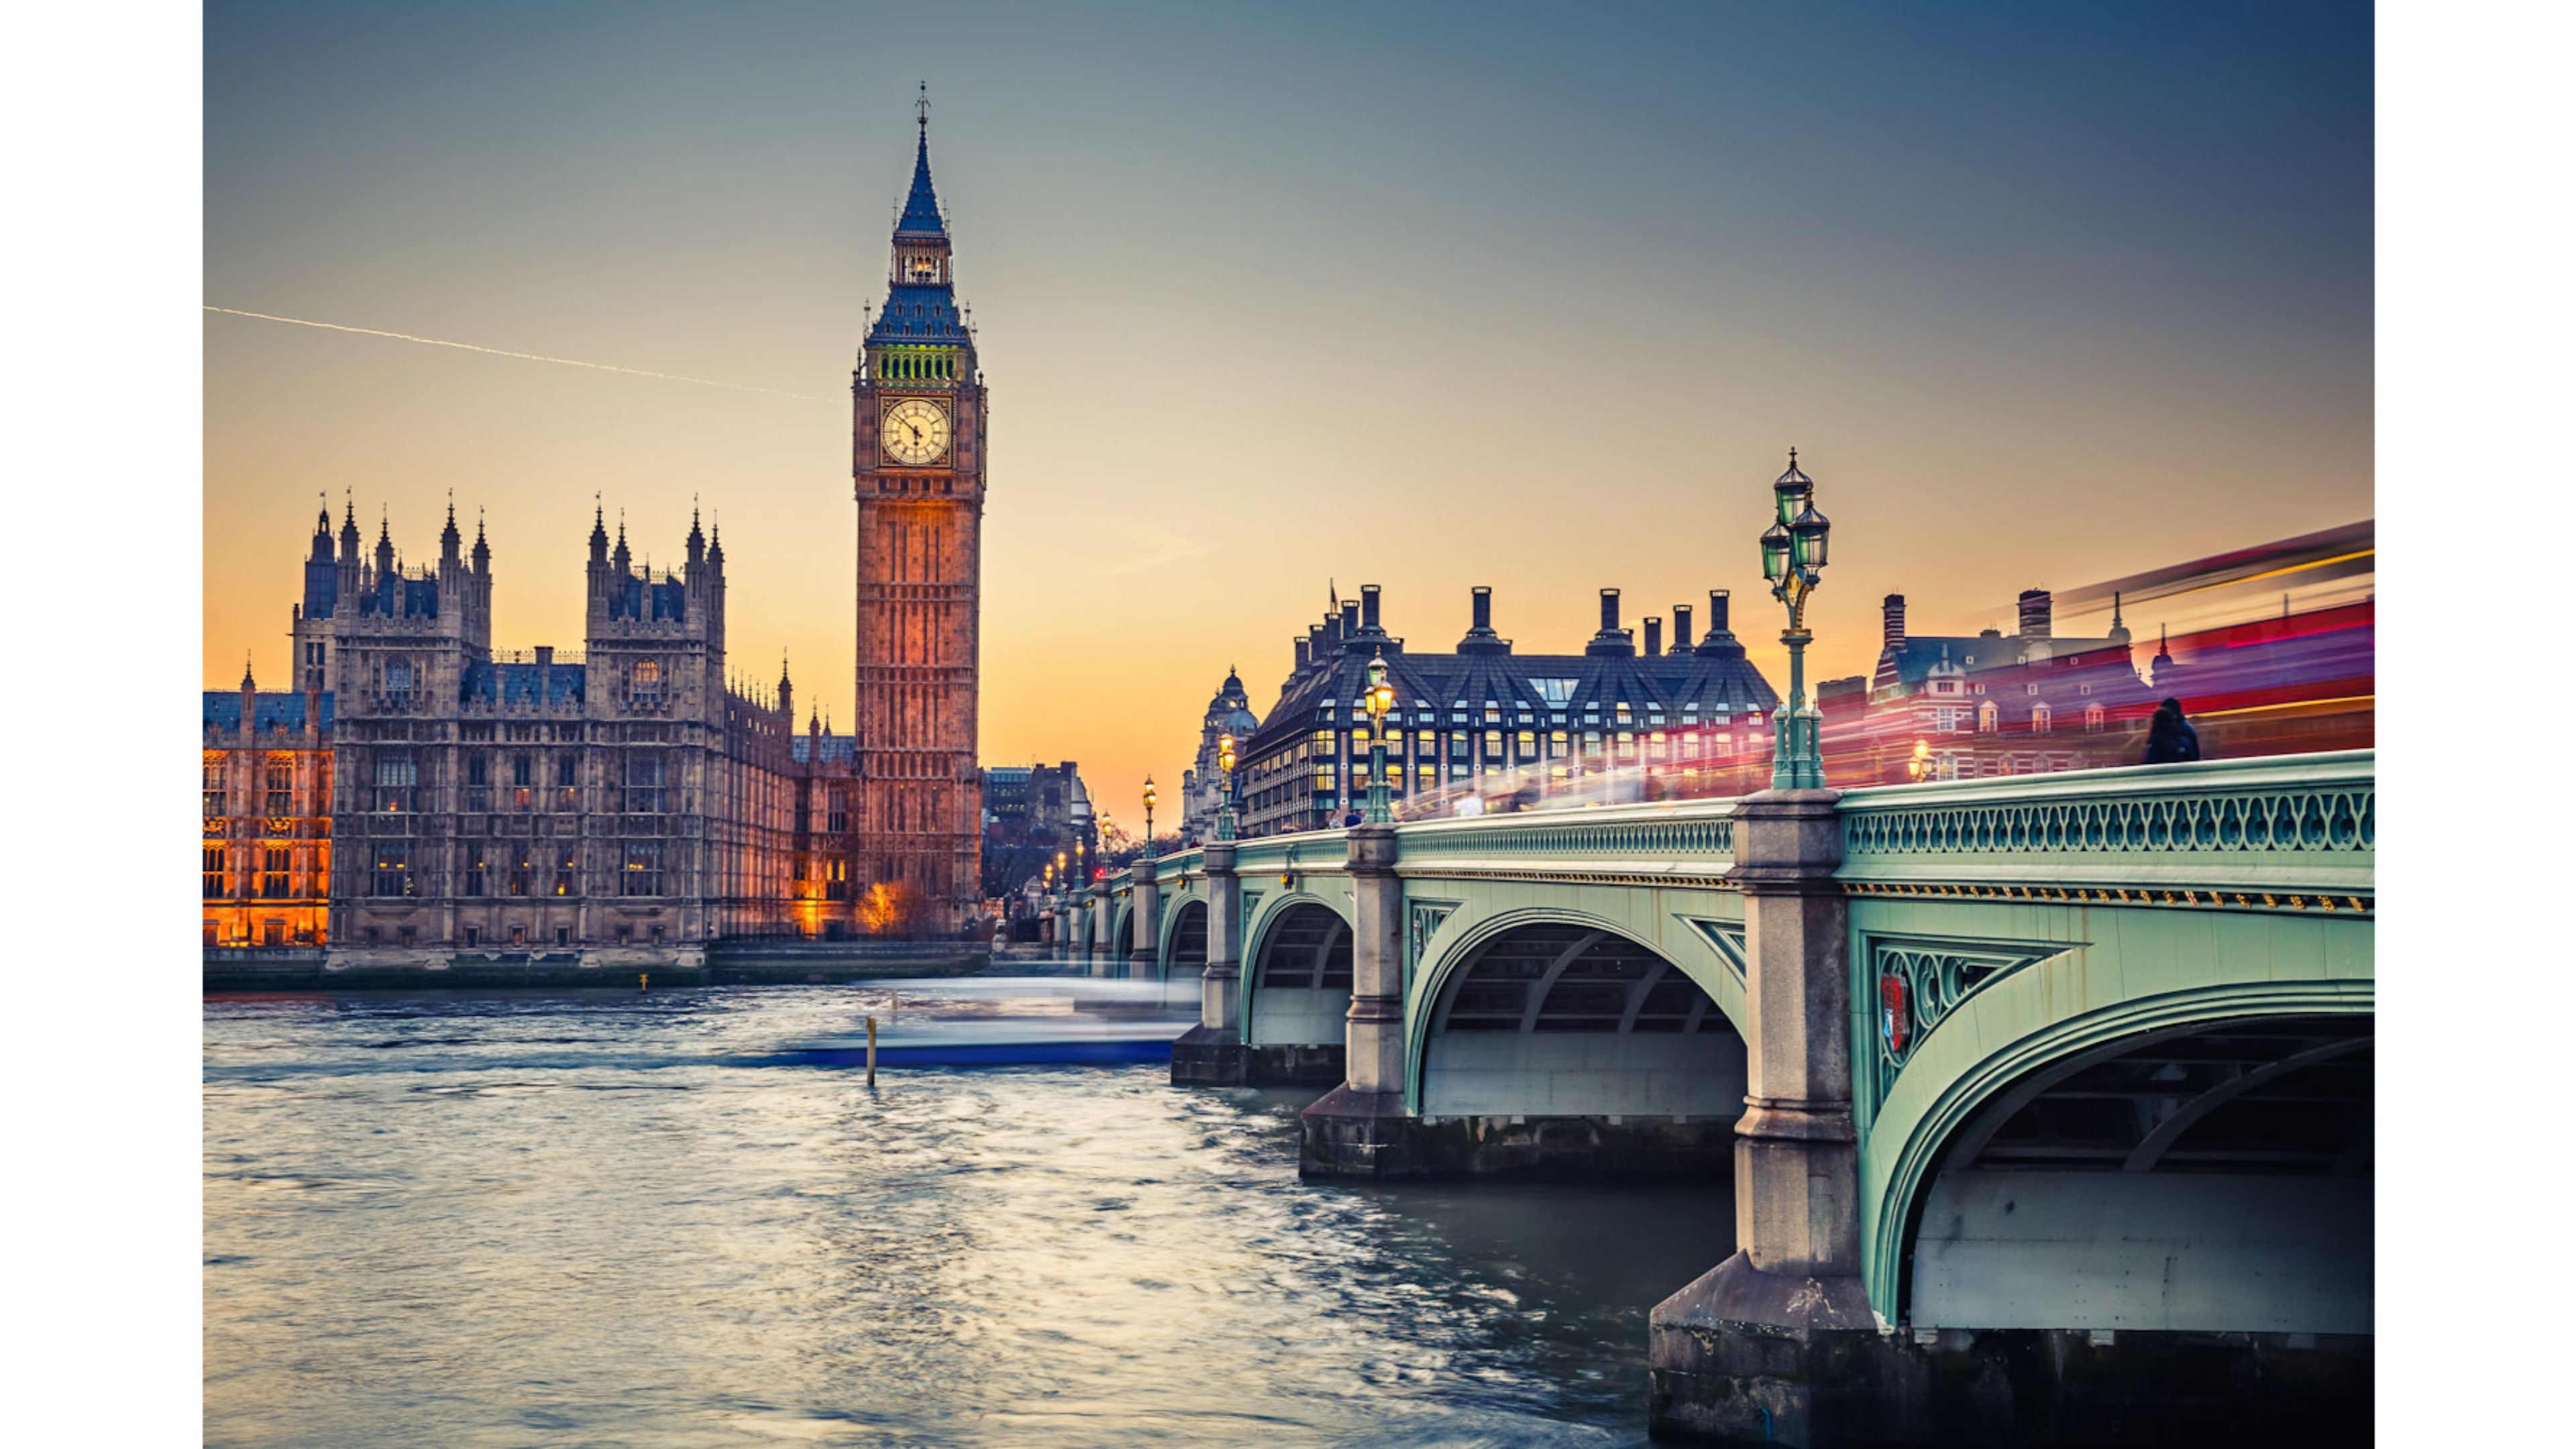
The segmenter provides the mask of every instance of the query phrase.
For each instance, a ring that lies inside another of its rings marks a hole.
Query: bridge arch
[[[1157,977],[1162,980],[1203,975],[1206,966],[1209,926],[1209,906],[1205,899],[1195,896],[1183,896],[1164,915],[1162,936],[1157,952]]]
[[[1104,952],[1115,973],[1123,975],[1125,962],[1130,951],[1133,931],[1132,909],[1125,896],[1120,896],[1116,901],[1110,933],[1104,945]]]
[[[1882,1316],[1923,1327],[2104,1329],[2367,1334],[2372,1332],[2370,1122],[2373,997],[2370,978],[2256,979],[2284,964],[2267,953],[2217,952],[2232,979],[2156,991],[2152,963],[2128,963],[2151,979],[2124,1001],[2099,975],[2119,971],[2118,953],[2097,946],[2011,972],[1975,990],[1919,1040],[1870,1122],[1861,1178],[1869,1298]],[[2106,1002],[2050,1023],[2050,999]]]
[[[1743,1113],[1748,1070],[1744,1040],[1718,999],[1695,973],[1606,919],[1581,913],[1531,909],[1498,913],[1447,943],[1421,977],[1409,1014],[1409,1104],[1421,1116],[1598,1117],[1730,1122]]]
[[[1241,1038],[1249,1047],[1340,1045],[1352,993],[1354,926],[1343,904],[1300,891],[1268,902],[1247,938],[1241,978]]]

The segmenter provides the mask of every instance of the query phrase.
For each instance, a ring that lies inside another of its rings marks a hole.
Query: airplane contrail
[[[761,394],[812,403],[822,399],[776,389],[594,362],[488,347],[469,343],[425,337],[391,331],[274,315],[202,303],[207,312],[404,341],[523,360],[583,368]]]

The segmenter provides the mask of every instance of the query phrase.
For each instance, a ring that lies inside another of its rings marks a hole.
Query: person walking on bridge
[[[2153,764],[2198,761],[2201,754],[2196,732],[2186,719],[2178,699],[2169,697],[2162,701],[2152,718],[2142,763]]]

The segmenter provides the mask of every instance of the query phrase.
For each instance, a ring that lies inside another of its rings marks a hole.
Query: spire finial
[[[927,119],[930,109],[930,103],[927,98],[926,79],[920,82],[916,103],[917,125],[926,138]]]

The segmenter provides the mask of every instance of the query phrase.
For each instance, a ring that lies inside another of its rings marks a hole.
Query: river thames
[[[1172,1089],[1161,1066],[885,1070],[872,1090],[857,1071],[788,1064],[787,1045],[849,1030],[888,1004],[884,988],[814,986],[577,993],[210,997],[204,1002],[204,1440],[214,1446],[1439,1444],[1643,1445],[1648,1308],[1732,1251],[1732,1202],[1722,1188],[1308,1184],[1297,1178],[1295,1112],[1321,1090]],[[974,1009],[936,982],[901,983],[904,1015]]]

